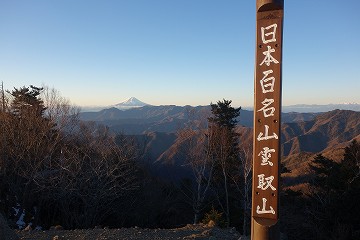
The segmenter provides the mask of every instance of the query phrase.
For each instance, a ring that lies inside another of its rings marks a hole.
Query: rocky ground
[[[188,240],[204,239],[211,240],[248,240],[248,238],[242,236],[233,228],[222,229],[215,226],[210,226],[202,224],[194,225],[190,224],[182,228],[170,229],[143,229],[135,227],[133,228],[109,229],[98,229],[76,230],[58,230],[38,231],[34,230],[28,231],[16,231],[17,234],[21,240],[177,240],[175,239]]]

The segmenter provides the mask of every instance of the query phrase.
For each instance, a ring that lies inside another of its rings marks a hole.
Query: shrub
[[[223,218],[223,213],[218,211],[212,206],[211,210],[207,213],[205,215],[202,221],[202,223],[207,224],[211,221],[213,221],[215,224],[216,225],[220,227],[225,227],[226,225],[226,223],[224,219]]]

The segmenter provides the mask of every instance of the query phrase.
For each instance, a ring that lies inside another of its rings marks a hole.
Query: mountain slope
[[[309,153],[307,156],[311,156],[318,153],[323,153],[336,159],[342,154],[342,148],[346,146],[354,139],[360,140],[360,112],[357,112],[345,110],[335,110],[327,113],[319,114],[313,121],[286,123],[282,124],[282,149],[284,158],[295,156],[306,156],[298,154],[303,153]],[[244,145],[252,145],[252,128],[239,126],[236,130],[240,133],[241,139],[241,143]],[[172,153],[163,154],[158,157],[174,156],[174,150],[182,148],[181,147],[175,138],[173,144],[177,144],[179,146],[171,146]],[[157,161],[162,160],[157,157]]]
[[[350,140],[360,138],[360,112],[358,112],[347,110],[336,110],[318,115],[314,120],[305,122],[286,123],[282,125],[283,155],[286,156],[302,152],[319,152],[332,150],[332,148],[346,145]]]
[[[360,141],[360,112],[347,111],[341,110],[337,110],[317,115],[314,120],[289,123],[282,124],[282,138],[283,162],[286,167],[292,171],[286,175],[286,184],[298,183],[302,181],[308,172],[308,165],[313,159],[316,154],[321,153],[325,156],[335,160],[340,160],[343,153],[343,148],[349,144],[351,140],[356,139]],[[177,137],[176,132],[167,132],[149,131],[149,129],[155,129],[155,125],[151,123],[140,125],[134,122],[133,127],[145,132],[137,137],[141,144],[146,160],[156,174],[167,179],[180,179],[191,176],[191,173],[186,166],[186,158],[183,151],[187,149]],[[240,135],[240,141],[243,148],[251,149],[253,136],[253,128],[238,125],[237,130]],[[164,129],[162,124],[158,123],[161,129]]]

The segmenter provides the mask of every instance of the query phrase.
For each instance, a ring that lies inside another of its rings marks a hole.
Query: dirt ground
[[[25,240],[170,240],[181,239],[185,240],[198,239],[221,240],[247,240],[248,238],[242,236],[233,228],[223,229],[216,227],[210,227],[204,224],[194,225],[189,224],[183,228],[169,229],[143,229],[135,227],[133,228],[109,229],[98,229],[76,230],[58,230],[38,231],[34,230],[28,231],[18,231],[16,232],[20,239]]]

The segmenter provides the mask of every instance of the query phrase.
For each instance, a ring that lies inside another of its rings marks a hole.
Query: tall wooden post
[[[256,0],[256,49],[254,105],[254,131],[253,154],[253,174],[252,205],[251,236],[252,240],[279,240],[279,233],[278,223],[279,217],[279,171],[281,152],[280,138],[281,134],[281,96],[282,74],[282,38],[283,10],[284,0]]]

